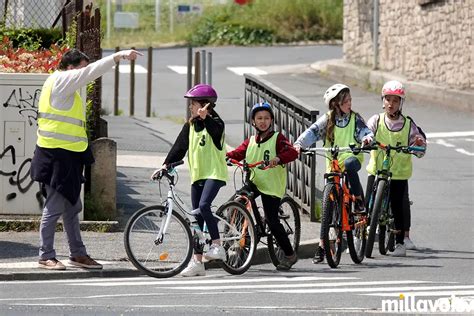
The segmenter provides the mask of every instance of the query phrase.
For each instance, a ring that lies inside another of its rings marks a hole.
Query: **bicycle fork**
[[[158,245],[163,243],[165,233],[166,233],[168,227],[172,216],[173,204],[173,200],[171,191],[168,192],[166,207],[167,205],[167,209],[166,218],[163,222],[162,220],[159,231],[154,241],[155,245]]]

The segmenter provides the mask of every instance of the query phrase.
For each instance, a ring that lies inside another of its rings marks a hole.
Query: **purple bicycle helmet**
[[[217,95],[216,91],[212,88],[212,86],[205,84],[197,84],[188,91],[183,97],[198,100],[209,100],[209,102],[215,103],[217,100]]]

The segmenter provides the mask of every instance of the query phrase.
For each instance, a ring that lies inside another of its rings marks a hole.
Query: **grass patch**
[[[155,0],[135,0],[122,4],[122,12],[137,12],[139,16],[139,28],[135,30],[112,29],[110,38],[102,41],[102,47],[112,48],[117,46],[142,48],[149,46],[156,46],[170,43],[179,44],[190,44],[194,46],[215,45],[268,45],[276,43],[282,43],[342,39],[343,15],[343,0],[255,0],[249,5],[240,6],[231,1],[221,4],[215,1],[207,0],[198,1],[202,6],[202,14],[173,15],[172,31],[170,25],[170,13],[169,0],[161,1],[160,22],[158,32],[155,28]],[[106,31],[106,0],[99,0],[97,5],[101,8],[102,18],[102,30]],[[113,18],[116,8],[113,4],[111,14]]]

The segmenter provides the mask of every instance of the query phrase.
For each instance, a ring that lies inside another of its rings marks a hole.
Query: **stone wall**
[[[474,13],[474,1],[470,0],[379,0],[379,43],[378,47],[379,55],[377,68],[381,70],[395,73],[414,81],[427,81],[435,84],[457,89],[474,89],[474,49],[472,40]],[[373,45],[373,0],[344,0],[344,24],[343,41],[344,61],[355,64],[373,67],[374,56]]]

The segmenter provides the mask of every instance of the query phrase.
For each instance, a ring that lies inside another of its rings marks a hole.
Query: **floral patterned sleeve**
[[[355,131],[356,140],[360,143],[362,143],[364,139],[365,139],[369,137],[373,139],[374,135],[372,131],[368,128],[363,118],[357,112],[356,117],[356,133]]]
[[[299,145],[303,148],[308,148],[319,140],[325,139],[326,135],[327,119],[327,115],[322,115],[320,118],[301,134],[295,142],[295,145]]]

